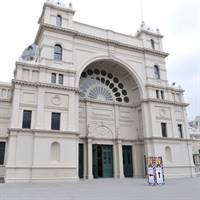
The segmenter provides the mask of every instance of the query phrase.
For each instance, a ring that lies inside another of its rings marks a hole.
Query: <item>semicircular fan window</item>
[[[93,79],[81,79],[80,88],[80,96],[83,97],[89,98],[96,99],[100,100],[113,101],[113,99],[111,91],[103,85],[100,81]]]
[[[90,98],[102,100],[113,101],[113,98],[111,92],[101,84],[101,85],[96,86],[92,88],[89,92],[88,97]]]
[[[120,80],[111,73],[107,73],[105,70],[93,69],[95,70],[89,69],[81,74],[80,85],[80,97],[84,98],[88,98],[100,100],[105,101],[114,101],[118,102],[129,103],[129,99],[127,90],[125,89],[124,84],[120,82]]]

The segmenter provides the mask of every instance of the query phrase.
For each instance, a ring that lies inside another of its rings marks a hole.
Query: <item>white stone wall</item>
[[[7,150],[7,145],[8,129],[10,125],[11,107],[11,84],[7,83],[0,83],[0,142],[4,142],[6,143],[6,147],[5,147]],[[0,177],[4,177],[5,173],[5,164],[7,161],[7,153],[5,149],[4,165],[0,165]]]

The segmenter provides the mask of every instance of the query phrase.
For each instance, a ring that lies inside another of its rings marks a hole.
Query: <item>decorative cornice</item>
[[[181,88],[177,88],[171,87],[169,85],[165,86],[152,84],[146,84],[146,87],[149,88],[161,89],[170,90],[175,92],[179,92],[183,93],[186,91]]]
[[[106,105],[111,105],[115,106],[115,105],[117,106],[131,108],[135,108],[140,106],[140,103],[134,104],[130,104],[120,103],[112,101],[103,101],[95,99],[82,98],[81,97],[79,101],[85,103],[89,103],[93,104],[91,103]]]
[[[72,91],[78,93],[79,93],[79,88],[64,86],[62,85],[52,84],[37,82],[32,82],[26,81],[16,80],[14,79],[12,80],[13,84],[24,85],[24,86],[37,87],[43,87],[56,89],[65,90]]]
[[[141,103],[147,103],[151,102],[154,103],[158,103],[172,105],[180,106],[185,107],[189,106],[189,104],[188,103],[178,102],[166,100],[157,99],[149,98],[147,99],[145,99],[141,100]]]
[[[19,65],[26,67],[29,67],[37,69],[42,69],[54,71],[57,71],[65,73],[70,73],[74,74],[78,73],[74,70],[66,69],[60,69],[52,67],[47,66],[42,64],[36,63],[31,63],[19,61],[17,61],[16,64],[16,66]]]
[[[165,142],[169,141],[184,142],[192,142],[192,140],[190,139],[179,138],[165,137],[146,137],[145,136],[144,141],[165,141]]]
[[[192,142],[192,140],[191,139],[177,138],[161,137],[148,137],[141,139],[129,139],[119,138],[121,139],[117,138],[103,138],[90,135],[91,136],[81,136],[78,138],[83,139],[100,140],[114,141],[118,141],[119,140],[123,142],[131,142],[139,144],[143,144],[146,140],[146,142],[151,141],[157,141],[161,142],[159,141],[167,142],[171,141],[178,142]]]
[[[38,129],[28,129],[14,128],[10,128],[8,129],[9,133],[11,132],[15,132],[20,133],[18,132],[27,133],[42,133],[46,134],[44,133],[55,134],[62,134],[71,135],[75,135],[77,136],[81,134],[79,132],[69,131],[62,131],[54,130]]]
[[[159,56],[165,58],[170,54],[163,52],[147,48],[139,47],[127,44],[114,40],[106,39],[98,37],[84,33],[82,33],[76,30],[65,28],[59,27],[54,25],[48,24],[41,22],[41,24],[36,37],[35,42],[37,45],[39,38],[40,33],[44,28],[49,29],[52,31],[61,31],[61,32],[70,34],[74,37],[79,37],[83,38],[87,40],[95,40],[95,41],[104,43],[110,45],[114,45],[122,47],[131,49],[138,52],[145,54],[149,54]]]

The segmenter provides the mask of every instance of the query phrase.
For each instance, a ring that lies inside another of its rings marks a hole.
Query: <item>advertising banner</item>
[[[155,167],[156,173],[156,183],[159,184],[164,184],[164,175],[163,164],[162,157],[156,157]]]
[[[146,160],[146,168],[148,180],[148,182],[150,185],[163,184],[164,184],[164,175],[163,164],[162,157],[147,157]]]

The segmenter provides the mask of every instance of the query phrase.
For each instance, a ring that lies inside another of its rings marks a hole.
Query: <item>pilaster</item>
[[[122,147],[122,143],[121,139],[118,139],[116,142],[117,146],[116,151],[117,149],[117,159],[118,157],[117,162],[118,169],[117,172],[117,177],[122,178],[124,178],[123,167],[123,158]]]
[[[87,141],[87,171],[86,178],[89,179],[93,179],[93,165],[92,160],[93,162],[92,155],[92,139],[88,138]]]
[[[44,122],[44,100],[45,92],[43,88],[38,88],[37,106],[36,123],[36,127],[34,128],[38,129],[42,129],[46,128],[44,126],[45,123]]]
[[[70,131],[74,131],[78,130],[78,127],[76,127],[76,117],[77,113],[75,112],[78,112],[76,108],[77,104],[76,106],[76,99],[77,101],[76,97],[75,92],[71,92],[69,96],[69,113],[68,126]]]
[[[13,128],[19,128],[19,119],[18,121],[19,117],[19,112],[20,98],[21,88],[15,85],[15,88],[13,94],[14,92],[12,103],[12,108],[11,119],[11,123],[10,127]]]

